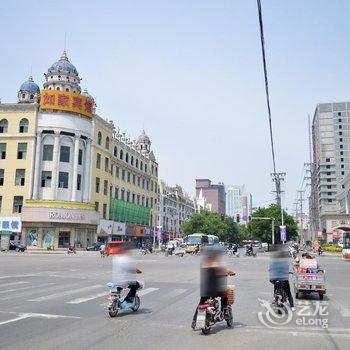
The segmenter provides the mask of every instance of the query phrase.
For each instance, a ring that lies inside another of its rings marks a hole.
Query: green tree
[[[266,220],[252,219],[248,225],[248,230],[252,238],[260,239],[263,242],[267,242],[272,243],[272,223],[270,220]],[[275,243],[280,243],[280,237],[281,213],[281,208],[275,204],[271,204],[268,208],[260,208],[255,211],[252,215],[252,217],[265,217],[274,218]],[[296,238],[298,234],[297,224],[292,216],[283,211],[284,221],[284,225],[286,225],[287,233],[287,240],[290,240]]]

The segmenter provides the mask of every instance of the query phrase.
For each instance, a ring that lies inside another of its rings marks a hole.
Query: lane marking
[[[0,322],[0,325],[2,325],[18,321],[23,319],[31,317],[28,315],[24,314],[22,315],[17,317],[9,320]]]
[[[100,285],[92,285],[94,286],[90,286],[76,289],[72,290],[65,291],[58,293],[51,294],[32,299],[26,300],[29,301],[36,302],[59,298],[65,296],[78,293],[81,292],[93,289],[101,288],[104,286]]]
[[[172,298],[180,295],[181,294],[182,294],[188,290],[186,289],[175,289],[164,296],[167,298]]]
[[[159,290],[159,288],[148,288],[144,289],[137,293],[139,296],[143,296],[153,292]]]
[[[71,304],[78,304],[92,300],[98,298],[105,296],[106,297],[108,293],[104,292],[103,292],[85,297],[74,299],[66,303]]]
[[[23,277],[28,277],[41,276],[38,274],[24,274],[22,275],[13,275],[1,276],[0,279],[14,278]]]
[[[8,286],[23,284],[26,284],[30,282],[27,281],[21,281],[17,282],[13,282],[9,283],[1,284],[1,287]]]
[[[47,286],[55,284],[56,283],[44,283],[46,284],[41,284],[33,286],[22,287],[13,289],[3,290],[5,291],[0,291],[0,294],[2,294],[10,292],[14,292],[26,290],[40,287]],[[0,300],[4,300],[11,299],[11,296],[3,298],[0,298]],[[17,298],[18,296],[17,292],[12,298]]]

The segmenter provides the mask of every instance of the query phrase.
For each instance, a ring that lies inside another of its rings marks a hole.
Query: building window
[[[106,138],[105,144],[105,148],[109,150],[109,145],[110,141],[108,135]]]
[[[341,112],[338,112],[338,116],[341,116]]]
[[[116,166],[115,176],[119,178],[119,168],[120,167]]]
[[[139,163],[138,159],[136,159],[135,164],[136,168],[138,168]]]
[[[330,162],[330,158],[326,158],[326,162]]]
[[[117,200],[119,197],[119,189],[117,186],[115,189],[115,196],[114,196]]]
[[[98,193],[99,193],[100,189],[100,178],[96,177],[95,184],[95,192]]]
[[[134,164],[134,158],[135,157],[131,156],[131,162],[130,162],[133,167]]]
[[[147,164],[145,164],[144,169],[144,170],[147,174]]]
[[[135,203],[135,195],[136,194],[132,193],[132,203]]]
[[[342,129],[342,125],[339,125],[339,129]]]
[[[107,204],[103,204],[103,218],[106,219],[107,217]]]
[[[42,171],[41,186],[42,187],[51,187],[52,173],[51,171]]]
[[[69,163],[70,159],[70,147],[68,146],[61,146],[60,149],[60,162],[65,162]]]
[[[121,200],[123,200],[124,202],[125,191],[123,188],[121,191]]]
[[[126,181],[125,180],[125,171],[126,170],[122,169],[122,180]]]
[[[154,166],[152,164],[151,169],[151,173],[153,176],[154,172]]]
[[[105,172],[108,172],[109,170],[109,158],[105,157]]]
[[[343,145],[341,143],[340,148],[341,149],[343,149]]]
[[[26,159],[27,147],[27,143],[18,143],[17,159]]]
[[[24,118],[22,119],[21,120],[19,124],[19,132],[22,133],[27,133],[28,131],[29,122],[28,119]]]
[[[329,201],[331,204],[332,200],[333,199],[328,199],[328,203]]]
[[[333,194],[330,192],[327,193],[329,197],[330,196]]]
[[[340,119],[339,117],[338,122],[341,123],[342,121],[341,117]]]
[[[343,155],[344,152],[342,151],[340,151],[340,155]]]
[[[140,182],[141,180],[139,176],[137,179],[137,184],[140,188]]]
[[[127,180],[130,184],[131,179],[131,175],[129,171],[127,174]]]
[[[344,175],[346,173],[343,171],[341,171],[341,175]]]
[[[13,207],[13,212],[16,213],[20,213],[22,212],[23,200],[23,196],[14,196]]]
[[[339,159],[341,160],[342,163],[344,160],[344,158]]]
[[[143,168],[143,162],[141,160],[140,165],[140,169],[142,172]]]
[[[140,195],[137,195],[137,203],[139,206],[140,202]]]
[[[117,148],[115,145],[114,149],[114,153],[113,153],[116,158],[118,153],[117,152]]]
[[[101,168],[101,154],[97,153],[96,158],[96,168],[99,169]]]
[[[340,137],[342,134],[342,132],[339,132]]]
[[[99,202],[95,202],[95,211],[98,211],[99,209]]]
[[[61,188],[68,188],[69,174],[68,172],[59,172],[59,182],[58,187]]]
[[[341,168],[344,169],[344,164],[341,164]]]
[[[142,196],[141,205],[144,206],[145,204],[145,198],[146,197]]]
[[[102,140],[102,136],[101,132],[98,132],[98,145],[101,145]]]
[[[120,160],[123,160],[123,150],[120,150],[120,157],[119,155]]]
[[[0,186],[3,186],[4,184],[4,169],[0,169]]]
[[[81,149],[79,149],[78,160],[78,165],[82,165],[83,154],[83,150]]]
[[[78,174],[77,177],[77,190],[80,191],[81,189],[81,174]]]
[[[135,186],[136,182],[136,176],[137,175],[133,174],[133,183]]]
[[[156,166],[155,171],[155,175],[158,176],[158,168]]]
[[[55,146],[51,145],[43,145],[43,161],[52,161],[53,159],[53,147]]]
[[[25,169],[16,169],[15,182],[15,186],[24,186],[25,184]]]
[[[104,195],[108,195],[108,180],[104,180]]]
[[[131,192],[127,191],[126,200],[128,203],[130,200],[130,193]]]
[[[142,187],[144,190],[145,186],[145,179],[142,179]]]
[[[327,185],[327,189],[331,189],[331,185]]]
[[[149,207],[149,199],[147,196],[146,201],[146,207]]]
[[[331,172],[327,172],[327,175],[331,175]]]
[[[0,133],[7,133],[8,131],[8,121],[6,119],[2,119],[0,122]]]
[[[345,185],[342,185],[343,190],[345,187]]]
[[[331,179],[328,179],[325,181],[330,182],[331,182]]]
[[[6,143],[0,143],[0,159],[6,159]]]
[[[343,142],[343,138],[339,138],[339,142]]]
[[[149,180],[147,180],[146,185],[146,189],[149,190]]]

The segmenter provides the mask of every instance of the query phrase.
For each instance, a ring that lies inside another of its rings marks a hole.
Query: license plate
[[[205,327],[205,323],[206,315],[204,312],[203,314],[199,314],[197,315],[196,326],[199,328],[203,328]]]

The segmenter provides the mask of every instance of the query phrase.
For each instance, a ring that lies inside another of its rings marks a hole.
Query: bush
[[[342,248],[337,246],[329,245],[324,245],[323,247],[324,251],[329,252],[337,253],[342,252]]]

